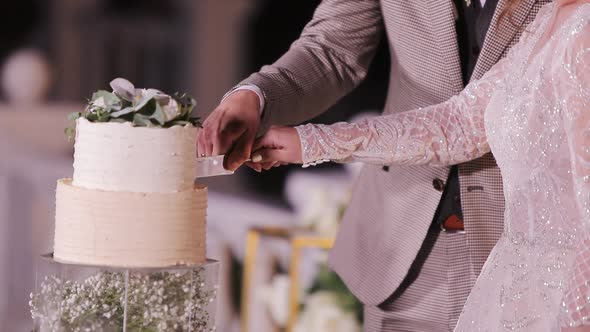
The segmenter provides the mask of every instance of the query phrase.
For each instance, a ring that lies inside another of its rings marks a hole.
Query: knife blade
[[[223,175],[231,175],[235,172],[227,170],[223,167],[224,155],[216,155],[218,156],[202,157],[196,158],[196,177],[199,178],[209,177]]]

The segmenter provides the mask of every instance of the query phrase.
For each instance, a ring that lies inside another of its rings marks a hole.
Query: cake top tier
[[[166,128],[133,127],[131,123],[92,123],[81,117],[77,122],[75,147],[73,184],[80,187],[116,191],[143,192],[151,193],[156,192],[174,192],[192,189],[196,173],[195,163],[196,157],[196,143],[198,128],[191,126],[177,126]]]
[[[188,96],[172,97],[152,89],[135,89],[131,83],[120,78],[110,82],[114,92],[100,91],[95,93],[85,111],[72,115],[76,120],[73,184],[80,187],[116,191],[143,192],[174,192],[193,189],[195,176],[196,145],[198,128],[196,119],[189,117],[195,102]]]

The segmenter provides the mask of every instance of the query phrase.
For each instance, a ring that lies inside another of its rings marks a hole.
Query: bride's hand
[[[294,163],[302,163],[302,156],[301,143],[296,129],[292,127],[274,126],[263,136],[255,141],[252,154],[252,161],[246,164],[250,167],[259,172],[263,169],[267,170],[273,167]]]

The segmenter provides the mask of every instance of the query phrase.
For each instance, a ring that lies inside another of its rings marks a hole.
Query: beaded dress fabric
[[[343,162],[356,161],[379,164],[413,165],[426,164],[436,166],[461,163],[481,156],[491,150],[502,172],[506,202],[504,233],[489,257],[463,310],[456,331],[558,331],[565,326],[590,325],[590,4],[579,4],[564,20],[555,23],[554,33],[547,39],[540,41],[554,14],[554,3],[544,7],[516,46],[481,79],[468,85],[463,92],[444,103],[417,110],[374,118],[355,123],[339,123],[329,126],[312,124],[296,127],[302,143],[303,163],[313,164],[327,160]]]

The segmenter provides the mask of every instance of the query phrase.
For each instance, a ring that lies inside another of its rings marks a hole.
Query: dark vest
[[[483,9],[480,4],[480,0],[454,0],[459,16],[456,22],[456,27],[461,64],[462,74],[464,85],[468,84],[478,59],[480,51],[483,45],[487,31],[496,8],[498,0],[486,0]],[[458,170],[458,166],[452,166],[445,188],[434,219],[434,223],[438,228],[451,214],[456,214],[462,219],[462,214]]]

